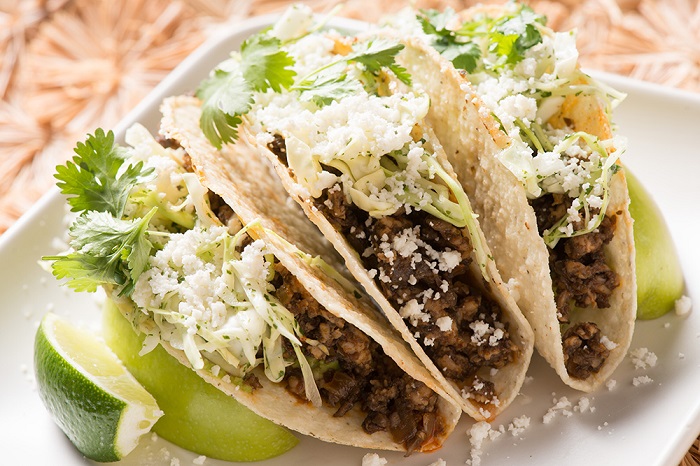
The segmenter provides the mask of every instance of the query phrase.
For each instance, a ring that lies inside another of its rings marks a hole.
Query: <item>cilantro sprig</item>
[[[546,23],[546,17],[536,14],[529,6],[519,5],[517,9],[497,18],[483,16],[464,22],[457,30],[448,27],[456,17],[454,10],[447,9],[442,13],[432,10],[421,10],[417,17],[424,32],[433,37],[433,47],[453,63],[456,68],[465,70],[470,74],[482,65],[487,66],[496,71],[504,66],[516,64],[524,59],[526,51],[543,41],[539,28]],[[486,52],[495,54],[497,62],[487,64],[480,61]]]
[[[56,173],[54,177],[58,180],[57,185],[63,194],[67,195],[72,212],[93,211],[107,212],[116,217],[121,217],[130,191],[133,186],[145,180],[153,171],[152,169],[144,170],[142,161],[123,170],[122,166],[125,161],[125,153],[124,149],[114,144],[114,135],[112,131],[106,133],[101,129],[97,129],[94,135],[89,135],[85,143],[78,143],[74,151],[76,155],[64,165],[56,167]]]
[[[440,12],[433,10],[422,10],[417,17],[424,32],[429,35],[433,36],[433,47],[446,58],[452,62],[457,69],[463,69],[470,73],[476,69],[478,61],[481,55],[481,51],[477,43],[471,42],[463,42],[456,32],[447,27],[449,21],[453,18],[455,14],[454,10],[447,8],[444,12]]]
[[[250,110],[253,102],[253,92],[264,92],[271,88],[278,93],[284,88],[288,88],[293,84],[296,73],[293,69],[294,59],[282,48],[282,41],[269,35],[265,31],[248,38],[242,45],[240,53],[238,66],[233,70],[216,69],[210,77],[202,82],[196,92],[196,96],[202,101],[202,114],[200,120],[200,126],[208,140],[219,149],[226,143],[234,142],[238,136],[237,128],[242,121],[242,117]]]
[[[52,271],[57,279],[67,279],[67,285],[77,291],[94,292],[100,285],[111,285],[117,287],[122,295],[130,295],[138,278],[145,269],[153,246],[146,236],[146,229],[157,208],[153,208],[144,218],[132,220],[120,220],[105,212],[90,211],[78,217],[70,229],[69,234],[72,238],[70,244],[74,252],[59,256],[44,256],[43,260],[53,261]]]
[[[347,70],[348,65],[355,63],[361,65],[365,81],[370,85],[375,85],[383,68],[389,69],[402,82],[407,85],[412,85],[411,76],[405,68],[396,62],[396,56],[404,48],[402,44],[383,39],[377,39],[357,43],[353,47],[352,52],[335,61],[313,71],[300,80],[291,90],[301,91],[301,100],[310,100],[320,107],[359,91],[364,86],[358,80],[348,79]]]
[[[58,279],[67,279],[67,285],[78,291],[95,291],[99,285],[113,285],[123,294],[131,294],[136,280],[145,268],[153,245],[146,237],[146,230],[151,219],[158,210],[156,206],[141,219],[129,220],[122,219],[131,190],[136,185],[149,179],[153,173],[153,168],[144,169],[143,162],[124,166],[127,160],[126,150],[114,143],[114,133],[97,129],[94,135],[89,135],[84,143],[78,143],[72,160],[56,168],[57,185],[67,197],[72,211],[81,213],[69,230],[70,242],[73,251],[63,255],[45,256],[42,260],[53,261],[52,272]]]

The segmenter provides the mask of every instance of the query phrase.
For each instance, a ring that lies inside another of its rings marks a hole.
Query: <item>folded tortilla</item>
[[[504,117],[485,102],[494,96],[479,92],[482,75],[472,77],[439,52],[440,46],[433,35],[425,33],[415,17],[426,14],[413,11],[398,18],[389,35],[400,38],[406,47],[399,59],[429,96],[432,103],[428,116],[477,214],[494,258],[503,278],[534,330],[536,347],[565,383],[579,390],[592,391],[601,386],[623,359],[631,341],[636,311],[635,260],[632,221],[628,211],[629,198],[623,169],[618,165],[608,181],[607,204],[604,223],[589,233],[570,239],[575,229],[560,233],[550,226],[560,237],[551,248],[546,243],[542,225],[538,230],[538,215],[544,216],[557,203],[546,199],[547,192],[542,192],[540,198],[532,194],[533,185],[516,177],[519,167],[508,154],[518,144],[504,126]],[[616,157],[609,117],[598,86],[575,65],[575,47],[570,46],[558,64],[543,71],[552,72],[559,66],[574,67],[575,80],[550,91],[555,97],[538,101],[537,116],[546,115],[542,125],[552,132],[559,128],[566,137],[587,133],[599,144],[606,143],[605,150],[612,161]],[[479,21],[500,21],[502,25],[510,18],[522,19],[522,5],[507,5],[467,9],[445,22],[453,31],[474,19],[464,30]],[[524,90],[521,97],[514,91],[512,116],[519,118],[524,98],[530,96]],[[501,86],[494,91],[507,95],[509,71],[501,70]],[[558,206],[557,220],[566,215],[572,201],[565,198]],[[584,289],[578,299],[571,295],[567,279]],[[555,33],[542,24],[534,26],[544,38],[553,38]],[[560,98],[555,95],[567,86],[578,86],[580,92],[570,91]],[[546,157],[546,149],[535,149],[532,156]],[[601,298],[590,290],[596,286],[604,289]],[[566,32],[555,40],[573,41]],[[612,235],[602,245],[596,244],[604,235]],[[526,157],[524,165],[535,163],[535,158]],[[534,60],[534,69],[545,67]]]
[[[298,40],[291,40],[286,52],[298,61],[297,77],[306,79],[294,85],[303,91],[254,93],[252,109],[242,117],[239,133],[261,151],[280,177],[282,185],[343,258],[347,267],[441,386],[474,420],[490,420],[504,410],[520,391],[533,349],[533,333],[503,284],[475,216],[439,141],[424,119],[430,101],[420,92],[397,93],[397,79],[408,82],[397,67],[391,72],[377,69],[371,59],[388,54],[396,44],[315,32]],[[216,151],[201,132],[192,131],[187,148],[194,154],[212,154],[212,165],[204,168],[205,177],[216,171]],[[343,66],[343,57],[367,51],[361,65]],[[252,174],[262,172],[266,161],[246,160]],[[194,99],[190,105],[192,125],[203,115]],[[385,144],[384,152],[371,152],[374,143]],[[325,72],[313,82],[314,66]],[[235,69],[235,63],[226,62],[226,70]],[[303,94],[309,89],[327,94]],[[239,206],[232,205],[239,215],[245,215]],[[249,196],[261,198],[254,190]],[[224,188],[211,185],[216,192]],[[177,123],[180,130],[188,125]]]
[[[261,240],[288,273],[298,285],[294,287],[286,280],[276,293],[281,301],[287,296],[287,306],[296,316],[308,313],[304,329],[312,347],[303,350],[307,357],[327,353],[326,364],[340,363],[340,370],[327,372],[317,382],[323,401],[321,407],[302,400],[285,387],[285,381],[275,383],[265,376],[261,367],[254,371],[262,387],[251,391],[245,391],[204,369],[197,371],[199,375],[261,416],[301,433],[327,441],[367,448],[415,451],[431,451],[439,448],[454,428],[461,411],[375,309],[339,271],[344,268],[331,247],[280,187],[268,166],[242,142],[216,151],[207,141],[198,126],[199,101],[190,97],[168,98],[163,105],[162,133],[178,142],[191,157],[192,164],[203,185],[220,196],[245,225],[250,225],[250,235]],[[370,374],[345,373],[343,359],[362,359],[367,344],[375,348],[372,362],[356,361],[358,365],[370,368]],[[184,364],[190,365],[184,352],[163,345]],[[332,346],[324,346],[327,331],[337,332]],[[433,404],[422,413],[412,402]],[[390,373],[384,380],[377,378],[376,373]],[[319,307],[332,317],[319,317]],[[398,389],[399,394],[387,395],[385,391]],[[320,256],[328,260],[313,259]]]

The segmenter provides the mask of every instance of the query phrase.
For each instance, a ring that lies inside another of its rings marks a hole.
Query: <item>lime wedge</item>
[[[637,315],[638,319],[651,319],[659,317],[674,309],[675,301],[683,295],[684,287],[684,278],[679,258],[674,245],[672,237],[664,220],[662,212],[640,182],[626,169],[626,175],[630,197],[629,211],[634,221],[634,234],[636,254],[637,299],[638,303]]]
[[[152,396],[141,386],[103,342],[91,333],[77,329],[52,313],[48,313],[43,319],[36,334],[34,360],[37,381],[40,396],[55,421],[81,453],[91,459],[102,462],[119,460],[135,448],[141,436],[147,433],[162,414]]]
[[[181,447],[208,457],[230,461],[257,461],[277,456],[289,450],[298,443],[298,439],[286,429],[262,418],[202,379],[193,371],[179,363],[160,346],[143,356],[139,355],[144,337],[136,334],[131,325],[109,299],[104,309],[103,326],[105,340],[139,382],[155,397],[165,414],[152,429],[161,437]]]

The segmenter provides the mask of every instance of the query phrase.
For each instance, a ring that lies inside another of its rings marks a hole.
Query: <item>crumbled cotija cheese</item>
[[[441,331],[445,332],[451,329],[453,321],[452,320],[449,316],[445,316],[438,318],[435,322],[435,323]]]
[[[530,425],[531,420],[527,415],[522,415],[522,416],[514,418],[512,422],[508,425],[508,431],[511,432],[512,436],[517,437],[521,435]]]
[[[441,458],[438,459],[438,460],[428,465],[429,466],[447,466],[447,463]]]
[[[567,417],[571,417],[573,414],[572,410],[572,405],[566,396],[564,396],[558,399],[554,399],[554,404],[547,412],[543,417],[543,423],[548,424],[552,422],[558,413],[560,413]]]
[[[387,464],[387,460],[375,453],[368,453],[363,456],[362,462],[362,466],[384,466]]]
[[[481,462],[482,446],[486,440],[493,440],[502,434],[501,432],[492,429],[490,424],[484,421],[480,421],[473,425],[468,432],[471,446],[470,457],[465,463],[471,466],[480,466]]]
[[[684,295],[682,297],[675,301],[675,314],[679,316],[686,316],[691,312],[692,308],[692,302],[690,297]]]
[[[638,387],[636,386],[645,385],[652,383],[654,381],[649,376],[643,375],[645,376],[634,377],[632,381],[633,386]]]
[[[606,349],[611,350],[615,349],[618,345],[614,342],[610,340],[607,336],[603,335],[600,339],[600,343],[604,345]]]
[[[644,347],[634,349],[629,352],[629,356],[636,370],[637,369],[645,369],[656,366],[657,361],[657,356],[646,348]]]

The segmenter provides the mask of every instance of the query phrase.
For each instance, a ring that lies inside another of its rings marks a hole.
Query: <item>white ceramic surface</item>
[[[535,356],[528,374],[533,378],[512,405],[493,425],[508,425],[516,416],[529,415],[532,425],[517,438],[507,433],[483,446],[482,465],[528,464],[549,465],[676,465],[700,431],[700,309],[683,318],[671,314],[657,320],[639,323],[631,348],[647,347],[659,357],[657,366],[647,370],[635,370],[629,359],[623,363],[612,377],[617,383],[613,391],[605,389],[587,396],[596,411],[556,417],[552,423],[543,424],[543,417],[555,399],[565,396],[576,405],[583,395],[564,386],[541,358]],[[0,239],[0,287],[3,303],[0,314],[0,463],[11,465],[81,465],[90,463],[79,455],[48,416],[36,391],[32,365],[34,335],[40,318],[50,309],[87,328],[99,328],[99,309],[93,296],[75,294],[58,286],[52,276],[37,265],[41,255],[55,253],[55,238],[63,236],[63,199],[53,190]],[[628,136],[631,144],[624,160],[652,194],[665,213],[682,260],[689,295],[697,303],[700,299],[700,207],[700,148],[700,96],[613,76],[599,75],[606,81],[629,95],[615,114],[620,132]],[[163,97],[190,90],[245,37],[272,20],[262,16],[208,42],[184,62],[147,99],[114,129],[119,140],[130,123],[139,121],[156,130],[159,117],[158,104]],[[304,437],[298,446],[288,453],[260,465],[359,465],[367,451],[324,443]],[[442,457],[450,465],[462,465],[471,456],[467,432],[472,422],[464,418],[442,450],[430,455],[417,454],[405,459],[401,454],[379,452],[390,464],[427,465]],[[163,440],[147,438],[119,465],[159,465],[190,464],[198,455],[180,449]],[[337,19],[335,26],[350,29],[362,28],[361,23]],[[646,374],[654,382],[635,388],[632,379]],[[207,459],[205,465],[224,465],[228,463]]]

